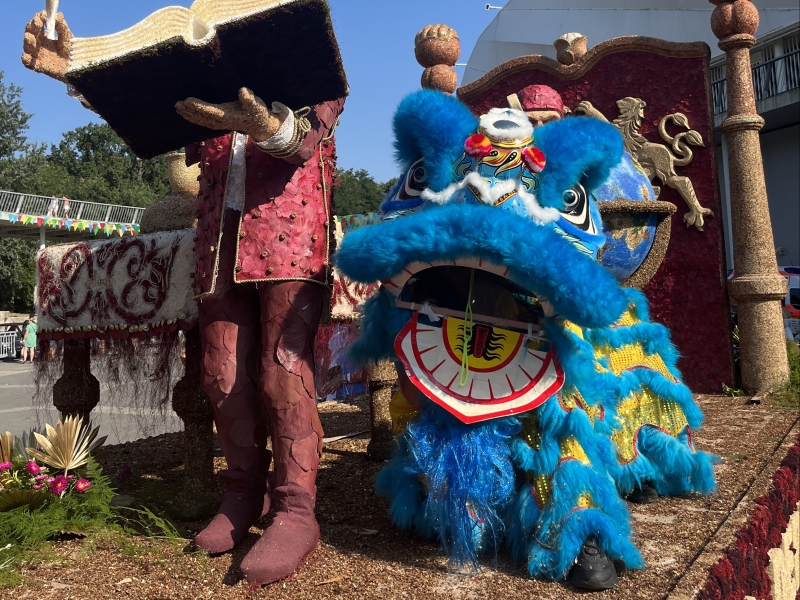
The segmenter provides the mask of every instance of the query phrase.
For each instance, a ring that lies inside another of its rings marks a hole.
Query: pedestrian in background
[[[36,319],[35,315],[30,315],[30,321],[25,328],[23,339],[22,359],[22,363],[26,363],[26,356],[30,357],[29,361],[33,364],[37,340],[38,326],[36,323]]]
[[[55,196],[52,196],[48,209],[47,214],[48,217],[57,217],[58,209],[59,205],[58,200]]]

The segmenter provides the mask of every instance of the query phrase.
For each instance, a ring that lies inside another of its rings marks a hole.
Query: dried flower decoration
[[[82,417],[67,416],[63,423],[59,420],[55,428],[47,424],[45,435],[34,433],[37,442],[41,449],[27,448],[27,453],[32,457],[50,466],[63,471],[65,475],[69,472],[86,464],[90,453],[101,445],[107,437],[97,438],[99,427],[92,430],[90,426],[84,427]]]

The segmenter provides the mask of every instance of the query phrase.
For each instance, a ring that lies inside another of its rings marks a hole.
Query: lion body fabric
[[[542,320],[543,343],[561,364],[563,385],[531,410],[467,424],[420,393],[421,408],[415,411],[399,392],[392,405],[398,436],[398,452],[377,476],[376,492],[388,500],[394,524],[441,542],[454,567],[477,566],[478,555],[508,546],[516,560],[525,561],[531,576],[554,580],[564,579],[587,537],[594,536],[608,556],[634,569],[645,565],[632,540],[630,518],[623,496],[645,481],[663,495],[714,491],[713,456],[694,449],[691,432],[701,425],[702,415],[676,369],[677,354],[664,327],[649,320],[646,298],[637,290],[623,289],[584,247],[595,238],[567,235],[560,219],[541,220],[500,206],[442,198],[442,192],[459,184],[457,165],[464,162],[464,140],[478,131],[478,121],[455,98],[424,90],[403,100],[395,117],[396,150],[406,173],[392,194],[409,207],[409,173],[413,170],[428,195],[439,199],[347,235],[336,258],[339,268],[355,281],[381,281],[386,284],[365,306],[360,335],[350,354],[362,362],[397,358],[394,339],[415,313],[397,306],[389,289],[392,278],[417,260],[433,264],[473,257],[499,266],[516,286],[534,291],[553,305],[554,314]],[[622,158],[623,142],[612,125],[585,117],[566,119],[534,129],[533,142],[548,162],[527,188],[538,207],[567,214],[564,189],[595,189]],[[587,213],[599,223],[599,213],[593,201]]]

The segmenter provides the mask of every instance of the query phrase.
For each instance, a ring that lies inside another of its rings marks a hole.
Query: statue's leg
[[[666,185],[678,191],[685,202],[690,211],[684,215],[684,222],[689,226],[694,225],[702,230],[705,216],[713,216],[713,211],[702,207],[698,200],[691,181],[688,177],[673,175],[665,181]]]
[[[262,408],[252,374],[257,372],[259,308],[255,290],[237,286],[199,304],[199,320],[202,348],[202,377],[203,387],[211,400],[219,443],[227,462],[227,468],[219,473],[226,486],[225,496],[218,513],[211,522],[195,539],[197,544],[211,554],[229,551],[245,537],[251,525],[270,508],[270,498],[266,484],[271,455],[265,449],[268,432],[267,420]]]
[[[319,539],[319,528],[314,515],[316,491],[316,478],[321,452],[323,433],[316,405],[313,346],[325,291],[319,284],[300,282],[285,282],[262,286],[260,290],[262,329],[262,345],[260,390],[271,421],[273,450],[275,461],[275,486],[271,499],[276,512],[271,525],[241,564],[241,570],[251,584],[262,584],[288,577],[317,544]]]

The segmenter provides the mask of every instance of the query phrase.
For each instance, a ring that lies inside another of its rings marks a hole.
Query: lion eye
[[[563,193],[562,198],[564,205],[561,211],[564,220],[582,231],[594,234],[596,230],[591,213],[589,201],[586,190],[579,184],[568,189]]]
[[[575,189],[570,189],[565,191],[563,195],[564,208],[563,208],[562,212],[567,212],[572,213],[577,209],[578,209],[581,203],[581,196],[579,192]]]
[[[407,200],[419,198],[423,190],[427,188],[428,175],[423,163],[423,159],[419,159],[411,166],[404,177],[403,184],[397,193],[396,199],[401,200]]]

